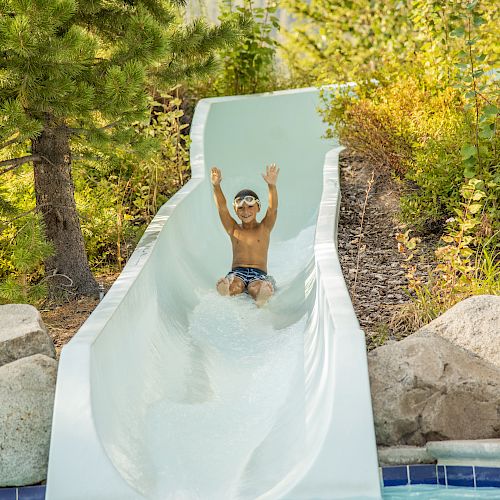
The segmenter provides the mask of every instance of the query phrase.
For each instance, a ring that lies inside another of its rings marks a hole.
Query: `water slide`
[[[322,138],[326,128],[317,111],[320,101],[318,89],[304,89],[251,96],[205,99],[197,105],[191,132],[192,179],[158,212],[117,281],[71,342],[63,349],[58,374],[48,471],[47,500],[140,499],[165,500],[380,499],[379,479],[364,340],[343,279],[336,248],[337,221],[339,206],[338,143]],[[230,271],[231,244],[218,218],[209,179],[209,168],[216,164],[223,172],[222,187],[229,201],[242,187],[256,190],[263,202],[261,216],[267,208],[267,187],[260,174],[271,161],[280,165],[278,219],[271,238],[268,267],[277,282],[276,294],[265,307],[257,308],[249,296],[219,297],[214,288],[216,280]]]

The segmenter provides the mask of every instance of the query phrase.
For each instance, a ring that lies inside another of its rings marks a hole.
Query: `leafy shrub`
[[[220,69],[218,73],[206,82],[193,87],[190,91],[201,97],[248,94],[270,91],[283,86],[282,78],[278,73],[276,55],[278,46],[277,35],[280,27],[277,15],[277,2],[268,2],[262,7],[257,7],[255,0],[246,0],[239,5],[231,0],[223,0],[219,3],[220,7],[219,21],[234,24],[243,24],[245,28],[245,36],[220,51],[218,58]]]
[[[106,267],[121,268],[126,261],[141,235],[158,210],[189,178],[189,138],[184,132],[187,126],[181,122],[184,113],[181,107],[182,103],[176,86],[170,95],[158,96],[149,124],[136,124],[138,141],[148,141],[147,155],[141,148],[135,149],[133,144],[131,148],[94,151],[85,151],[84,158],[75,162],[75,174],[77,190],[75,194],[90,264],[95,268]],[[157,145],[152,149],[151,144]]]
[[[324,117],[331,126],[330,135],[338,134],[342,142],[372,160],[374,167],[387,170],[403,180],[407,190],[401,201],[401,217],[411,229],[438,232],[442,241],[436,252],[436,265],[427,278],[423,277],[412,263],[408,268],[409,289],[414,300],[405,308],[415,328],[432,319],[455,303],[473,294],[488,293],[500,294],[500,140],[498,129],[500,94],[496,67],[498,59],[498,45],[495,40],[496,10],[493,1],[460,1],[444,5],[436,0],[416,0],[407,3],[410,24],[401,23],[411,30],[403,49],[412,64],[404,62],[397,68],[391,55],[380,53],[384,41],[378,37],[374,60],[389,62],[386,70],[363,71],[360,66],[351,73],[358,78],[355,91],[346,91],[325,100]],[[400,234],[401,241],[415,247],[416,240]],[[319,2],[323,12],[327,9],[326,3]],[[344,31],[357,20],[342,27]],[[330,13],[335,25],[336,13]],[[317,60],[324,69],[328,64]],[[306,13],[311,18],[312,6]],[[377,84],[369,80],[377,76]]]

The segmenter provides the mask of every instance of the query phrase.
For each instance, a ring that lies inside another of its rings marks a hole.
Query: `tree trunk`
[[[45,225],[46,236],[53,243],[56,253],[45,261],[46,276],[54,276],[49,279],[49,289],[52,296],[58,296],[68,291],[78,294],[87,295],[93,295],[98,293],[98,286],[90,270],[74,197],[74,187],[71,171],[71,152],[69,142],[70,133],[65,125],[56,123],[49,115],[45,121],[44,129],[40,136],[32,142],[33,153],[39,155],[42,160],[34,162],[34,171],[36,202],[38,210],[42,213]]]

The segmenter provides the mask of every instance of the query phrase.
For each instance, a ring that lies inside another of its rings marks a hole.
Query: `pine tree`
[[[73,292],[80,294],[95,294],[98,286],[90,271],[75,203],[72,176],[72,152],[76,144],[88,143],[95,144],[132,144],[135,134],[132,123],[148,119],[152,100],[149,96],[183,79],[210,74],[216,66],[214,52],[236,40],[245,28],[245,20],[212,26],[198,19],[186,24],[182,23],[180,5],[164,0],[0,0],[0,160],[0,175],[29,162],[33,163],[37,210],[42,214],[47,237],[54,249],[54,254],[44,262],[53,294],[59,287],[57,276],[67,285],[69,277]]]

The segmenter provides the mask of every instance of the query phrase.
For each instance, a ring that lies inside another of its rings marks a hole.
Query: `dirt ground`
[[[391,330],[391,319],[397,309],[410,300],[407,290],[406,270],[402,267],[403,257],[397,250],[396,233],[406,230],[404,225],[399,222],[397,216],[401,194],[399,185],[387,175],[374,172],[369,162],[352,153],[343,152],[341,156],[341,183],[342,197],[338,231],[338,242],[341,264],[355,310],[362,328],[366,334],[368,349],[376,347],[396,337],[398,333]],[[41,310],[42,317],[54,341],[58,356],[63,345],[69,341],[98,304],[98,300],[91,298],[80,298],[62,305],[54,305]],[[97,277],[108,290],[119,275],[117,272]],[[362,233],[360,234],[362,211],[366,201]]]
[[[400,338],[394,318],[404,305],[410,301],[410,295],[407,288],[408,282],[406,275],[405,256],[398,251],[396,235],[405,231],[407,227],[398,219],[400,197],[402,196],[402,184],[391,178],[389,174],[376,171],[368,161],[348,151],[344,151],[340,158],[342,199],[338,230],[338,248],[343,272],[359,322],[366,335],[367,347],[370,349],[383,344],[387,341]],[[419,251],[424,261],[419,263],[419,274],[425,275],[432,263],[435,238],[429,236],[421,240]]]
[[[96,307],[100,301],[96,298],[85,297],[81,297],[63,304],[49,304],[40,309],[41,316],[53,340],[58,359],[62,348],[74,335]],[[109,289],[119,275],[119,273],[116,272],[97,276],[96,278],[98,282],[103,284],[106,291]]]

